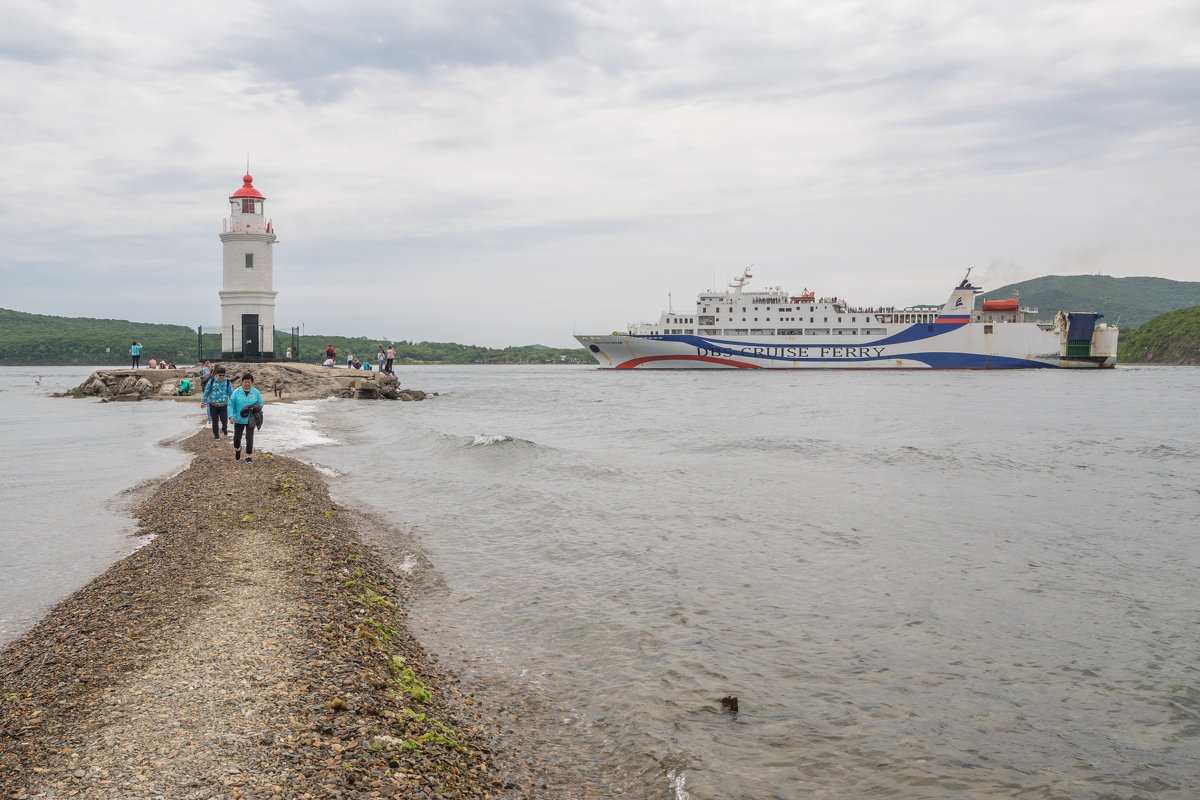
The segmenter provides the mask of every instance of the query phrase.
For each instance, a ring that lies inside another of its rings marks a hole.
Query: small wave
[[[497,434],[487,435],[481,434],[475,436],[470,445],[472,447],[479,447],[510,443],[521,445],[533,445],[533,442],[526,440],[501,434]]]
[[[673,770],[666,773],[670,787],[673,791],[675,800],[691,800],[691,795],[685,789],[685,774],[681,771],[677,773]]]
[[[134,495],[156,487],[164,481],[162,477],[145,479],[140,481],[119,491],[118,495]]]
[[[340,477],[344,474],[333,468],[318,464],[312,462],[311,466],[321,475],[328,478],[336,478]]]
[[[138,538],[138,541],[134,548],[134,553],[153,542],[157,538],[157,534],[153,533],[144,535],[136,534],[135,532],[134,536]]]
[[[336,443],[337,440],[326,435],[319,429],[315,412],[319,409],[317,404],[326,401],[303,401],[290,404],[272,404],[268,411],[273,426],[278,426],[279,433],[272,436],[272,448],[274,452],[284,453],[315,446]]]

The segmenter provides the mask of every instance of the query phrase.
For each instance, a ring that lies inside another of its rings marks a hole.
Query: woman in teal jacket
[[[233,391],[229,401],[229,411],[234,423],[234,436],[235,460],[241,460],[241,441],[244,432],[246,440],[246,463],[252,463],[254,426],[249,417],[255,406],[260,411],[264,402],[258,390],[253,387],[253,376],[248,371],[242,374],[241,386]]]

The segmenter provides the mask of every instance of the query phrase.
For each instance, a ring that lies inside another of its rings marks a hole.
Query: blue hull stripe
[[[818,356],[800,357],[796,355],[746,352],[753,349],[774,350],[806,348],[810,351],[835,348],[840,350],[879,347],[931,338],[945,331],[946,325],[939,325],[940,330],[935,333],[904,331],[896,335],[868,343],[812,343],[780,345],[754,344],[750,342],[710,339],[693,335],[633,335],[629,337],[676,343],[710,351],[715,355],[751,360],[829,364],[843,364],[869,362],[890,362],[900,359],[922,363],[933,368],[986,369],[1005,368],[1052,368],[1056,365],[1024,358],[961,352],[917,352],[876,356],[825,358]]]

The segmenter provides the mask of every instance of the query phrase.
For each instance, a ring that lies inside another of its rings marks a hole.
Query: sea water
[[[444,395],[417,403],[301,403],[290,412],[315,441],[293,451],[327,471],[339,501],[383,516],[382,536],[395,563],[425,575],[412,615],[419,634],[494,710],[540,721],[542,741],[614,795],[655,798],[1193,798],[1200,795],[1200,595],[1194,588],[1200,568],[1200,369],[1123,367],[1113,371],[897,372],[608,371],[563,367],[407,367],[401,382]],[[571,773],[546,796],[566,797],[589,778]],[[726,695],[739,698],[737,715],[722,708]]]
[[[52,393],[67,391],[80,384],[93,370],[87,367],[1,367],[0,372],[0,442],[4,443],[0,463],[0,647],[27,630],[51,607],[137,547],[143,540],[133,537],[137,526],[130,516],[133,505],[152,481],[178,470],[187,462],[184,453],[159,444],[177,440],[196,430],[203,417],[198,405],[151,402],[102,403],[95,399],[53,398]]]
[[[268,407],[259,447],[303,457],[327,475],[336,499],[362,512],[372,540],[418,584],[409,620],[421,638],[513,736],[563,765],[544,797],[617,796],[668,800],[734,798],[1193,798],[1200,795],[1200,598],[1194,588],[1200,561],[1200,425],[1194,412],[1200,369],[1122,367],[1112,371],[900,372],[603,371],[573,367],[445,367],[401,368],[402,383],[442,395],[417,403],[314,401]],[[97,405],[86,401],[46,400],[48,420],[84,415],[89,436],[114,436],[91,455],[97,465],[136,447],[138,470],[158,474],[139,444],[176,435],[172,404]],[[27,498],[80,472],[66,465],[21,492]],[[721,707],[725,696],[738,697],[737,715]],[[28,555],[32,575],[47,548]]]

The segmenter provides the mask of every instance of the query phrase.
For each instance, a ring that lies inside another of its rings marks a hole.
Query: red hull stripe
[[[648,362],[668,360],[677,360],[700,361],[741,368],[749,368],[756,369],[763,368],[759,365],[743,363],[727,359],[708,356],[676,355],[660,355],[643,357],[629,360],[616,365],[616,369],[631,369]]]
[[[969,322],[969,316],[942,316],[935,319],[935,324],[960,324]]]

